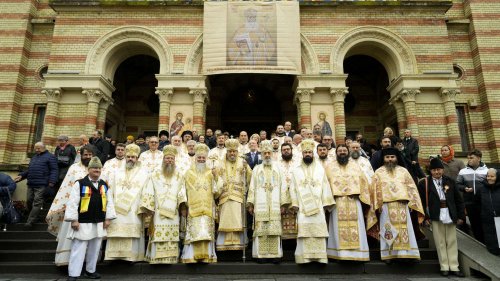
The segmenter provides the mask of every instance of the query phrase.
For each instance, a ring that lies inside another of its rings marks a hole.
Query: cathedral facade
[[[289,120],[295,128],[328,124],[337,143],[342,143],[346,135],[361,133],[374,144],[387,125],[401,134],[408,127],[421,145],[420,158],[438,154],[441,146],[449,143],[460,153],[475,148],[482,150],[486,162],[499,162],[500,152],[500,2],[484,0],[288,1],[256,1],[82,0],[7,0],[0,3],[0,105],[0,163],[16,165],[24,162],[37,140],[53,146],[58,135],[68,135],[75,144],[79,135],[101,130],[122,141],[127,135],[154,134],[160,131],[182,128],[202,132],[207,128],[228,130],[232,135],[243,129],[251,134],[261,129],[271,130]]]

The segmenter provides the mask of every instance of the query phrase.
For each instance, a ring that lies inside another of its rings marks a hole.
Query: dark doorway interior
[[[296,76],[288,75],[246,74],[229,74],[225,75],[215,75],[210,77],[210,83],[211,87],[210,94],[210,105],[207,109],[207,128],[227,130],[232,135],[237,136],[241,130],[247,131],[249,135],[257,133],[261,130],[266,130],[269,136],[271,131],[275,131],[278,124],[283,124],[285,120],[290,120],[293,124],[297,119],[297,112],[296,107],[293,103],[293,83]]]
[[[159,101],[158,97],[155,93],[155,88],[158,83],[156,79],[155,74],[159,73],[160,64],[158,59],[154,57],[146,55],[137,55],[128,58],[121,63],[115,73],[113,84],[116,89],[113,93],[114,105],[108,110],[106,126],[109,132],[120,141],[126,138],[127,134],[135,137],[139,134],[150,133],[156,133],[158,125],[159,107]]]
[[[388,103],[391,94],[386,90],[389,84],[388,75],[383,65],[378,61],[370,56],[362,55],[353,55],[344,60],[344,71],[348,76],[346,83],[350,93],[346,95],[345,104],[346,124],[347,132],[353,135],[360,131],[369,142],[374,143],[382,135],[384,127],[389,126],[393,128],[396,134],[398,133],[396,113],[394,107]]]

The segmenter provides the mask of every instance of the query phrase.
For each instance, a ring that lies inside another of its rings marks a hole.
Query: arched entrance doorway
[[[393,106],[388,103],[391,94],[387,90],[389,83],[388,75],[383,65],[375,59],[366,55],[353,55],[345,59],[343,63],[344,72],[349,75],[346,81],[349,93],[345,99],[346,134],[354,137],[358,132],[363,134],[364,138],[371,144],[375,144],[383,131],[384,127],[389,126],[395,130],[395,135],[398,135],[397,121],[396,112]]]
[[[106,131],[113,135],[118,141],[123,141],[129,135],[136,137],[140,134],[153,135],[157,134],[159,111],[159,103],[158,96],[154,93],[158,83],[156,79],[155,74],[159,73],[160,63],[157,58],[147,55],[135,55],[124,60],[118,67],[114,75],[113,84],[116,89],[113,93],[114,105],[109,108],[106,120]]]
[[[210,105],[207,109],[207,128],[227,130],[232,135],[237,136],[241,130],[247,131],[249,135],[253,133],[257,133],[261,130],[266,130],[269,136],[271,132],[275,132],[277,124],[282,124],[287,120],[292,121],[297,120],[297,111],[296,107],[293,103],[293,85],[295,76],[291,75],[243,74],[227,74],[223,75],[214,75],[209,77],[210,87]]]

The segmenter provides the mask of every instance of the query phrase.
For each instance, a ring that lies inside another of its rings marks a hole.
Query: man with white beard
[[[128,144],[125,150],[126,163],[124,171],[117,171],[111,176],[109,181],[115,183],[109,187],[115,202],[116,219],[110,226],[107,231],[107,244],[105,254],[105,260],[123,260],[135,262],[144,260],[145,239],[144,235],[143,218],[139,211],[142,189],[146,184],[149,177],[148,171],[142,168],[138,159],[140,152],[140,147],[135,144]]]
[[[190,140],[186,142],[187,156],[188,154],[188,156],[190,167],[196,164],[195,149],[196,143],[197,145],[196,141],[192,140]]]
[[[283,255],[281,240],[282,229],[281,224],[281,215],[285,210],[285,205],[290,205],[290,199],[285,189],[286,187],[283,180],[281,171],[276,163],[272,158],[273,147],[270,141],[261,141],[260,150],[263,156],[263,160],[262,164],[257,165],[252,172],[252,177],[248,193],[247,205],[249,214],[254,216],[254,224],[252,252],[252,256],[260,262],[264,259],[273,259],[273,263],[279,263],[280,259]]]
[[[153,173],[147,185],[143,190],[140,212],[148,213],[153,215],[150,227],[150,234],[149,241],[145,257],[148,262],[152,264],[172,264],[178,262],[180,237],[179,233],[180,225],[180,220],[179,211],[183,209],[185,214],[186,191],[184,178],[180,171],[176,169],[176,155],[178,155],[177,149],[172,145],[166,145],[163,150],[163,160],[162,169]]]
[[[207,263],[212,263],[217,261],[217,257],[215,251],[215,200],[219,195],[219,191],[214,173],[208,168],[206,164],[209,148],[204,144],[197,144],[195,148],[195,155],[196,163],[186,172],[185,179],[187,198],[188,215],[187,222],[187,229],[181,259],[183,263],[194,263],[198,262]]]
[[[184,146],[183,148],[182,140],[180,136],[172,136],[171,141],[172,145],[176,148],[177,152],[176,161],[176,166],[180,171],[183,174],[190,168],[191,164],[188,154],[184,151]]]
[[[369,160],[365,157],[362,157],[361,152],[361,148],[360,143],[356,141],[352,141],[349,148],[350,148],[350,155],[353,161],[357,163],[366,177],[368,184],[371,184],[372,177],[374,174],[374,172]]]
[[[58,241],[55,258],[55,264],[58,266],[68,265],[69,262],[72,240],[67,239],[67,235],[71,228],[71,223],[64,221],[66,206],[69,200],[73,185],[80,179],[86,176],[88,172],[87,167],[92,157],[95,156],[95,146],[88,144],[80,148],[79,153],[81,160],[77,163],[71,165],[58,191],[46,217],[46,221],[48,224],[48,231],[55,236],[56,236]]]

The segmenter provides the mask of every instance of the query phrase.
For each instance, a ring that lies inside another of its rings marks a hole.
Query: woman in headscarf
[[[499,243],[495,225],[495,217],[500,217],[500,173],[497,169],[490,168],[487,173],[486,182],[485,186],[479,190],[477,195],[481,205],[481,221],[483,228],[485,244],[489,252],[495,255],[500,255]]]
[[[465,168],[465,165],[463,161],[455,159],[454,156],[454,148],[449,145],[443,145],[441,148],[441,154],[439,158],[443,164],[444,168],[444,175],[452,179],[452,180],[456,180],[459,172],[461,169]]]

